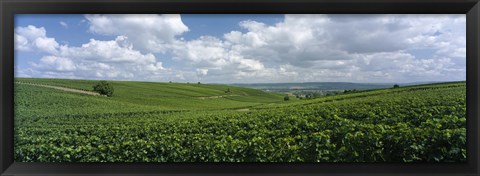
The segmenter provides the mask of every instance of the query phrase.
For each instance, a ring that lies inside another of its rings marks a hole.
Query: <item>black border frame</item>
[[[0,87],[0,175],[342,175],[459,175],[467,176],[480,175],[480,124],[479,115],[480,109],[479,100],[480,64],[478,60],[480,55],[480,0],[0,0],[0,24],[1,28],[0,41],[1,66]],[[357,14],[363,14],[367,13],[378,14],[466,14],[467,26],[467,147],[467,163],[459,163],[18,163],[13,161],[13,90],[14,48],[13,44],[14,14],[41,14],[88,14],[103,13],[107,14],[130,13],[210,13],[214,14],[251,13],[259,14],[278,13],[323,13],[336,14],[340,13]]]

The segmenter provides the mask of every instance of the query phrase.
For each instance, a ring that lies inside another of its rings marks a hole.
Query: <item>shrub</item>
[[[288,95],[287,94],[284,98],[284,101],[288,101],[290,99]]]
[[[112,85],[111,85],[106,81],[100,81],[100,82],[93,86],[93,90],[96,92],[97,92],[102,95],[107,95],[105,96],[111,97],[113,94],[114,90]]]
[[[396,84],[392,87],[394,88],[398,88],[401,87],[397,84]]]

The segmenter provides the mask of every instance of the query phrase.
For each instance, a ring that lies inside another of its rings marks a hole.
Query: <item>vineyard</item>
[[[112,97],[92,96],[25,84],[15,84],[15,117],[14,156],[16,162],[466,162],[466,91],[465,82],[457,82],[384,89],[331,96],[308,100],[284,101],[282,94],[271,93],[247,88],[201,84],[133,82],[112,81],[116,94]],[[20,81],[88,90],[96,81],[49,79],[16,79]]]

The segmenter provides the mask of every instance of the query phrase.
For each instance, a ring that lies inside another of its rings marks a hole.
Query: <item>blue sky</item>
[[[15,15],[15,77],[35,77],[89,79],[193,82],[228,83],[281,82],[329,82],[333,81],[346,82],[387,82],[452,81],[465,80],[466,74],[465,48],[466,44],[465,15],[294,15],[272,14],[265,15],[243,14],[220,15],[214,14],[161,15],[41,15]]]

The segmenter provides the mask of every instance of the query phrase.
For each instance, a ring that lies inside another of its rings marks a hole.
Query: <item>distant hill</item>
[[[183,83],[147,82],[125,81],[108,81],[114,88],[113,96],[108,98],[91,96],[87,96],[69,91],[64,91],[46,87],[63,87],[66,89],[75,89],[79,91],[93,91],[93,86],[99,81],[93,80],[52,79],[36,78],[15,78],[17,90],[25,90],[21,92],[37,92],[36,98],[41,100],[43,95],[46,100],[53,98],[59,99],[70,98],[78,103],[82,103],[93,106],[100,106],[97,104],[107,104],[120,109],[151,109],[155,110],[160,109],[210,109],[237,108],[273,102],[283,101],[283,95],[249,88],[223,85]],[[78,106],[78,112],[84,107]],[[43,85],[41,86],[34,86],[33,84]],[[84,103],[81,98],[85,99]]]
[[[388,88],[393,87],[394,83],[363,83],[341,82],[306,82],[302,83],[263,83],[241,84],[228,84],[234,86],[244,87],[257,89],[264,90],[278,91],[293,90],[346,90],[351,89],[364,90],[375,89]],[[397,83],[401,86],[406,86],[426,84],[434,83],[436,82],[417,82],[413,83]]]

